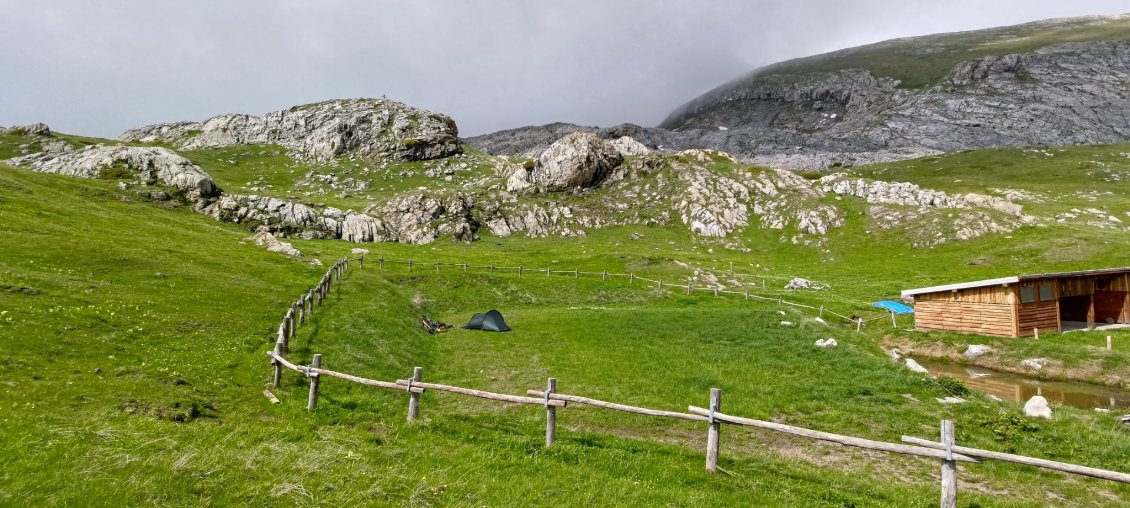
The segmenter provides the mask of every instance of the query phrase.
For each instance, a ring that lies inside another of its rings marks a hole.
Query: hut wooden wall
[[[992,286],[918,295],[915,296],[915,328],[926,330],[943,330],[999,336],[1016,337],[1013,307],[1011,301],[1013,288],[1007,288],[1000,286]]]
[[[1034,336],[1034,328],[1038,328],[1042,332],[1055,332],[1060,330],[1060,323],[1057,302],[1053,300],[1054,301],[1036,302],[1024,304],[1020,304],[1019,309],[1018,324],[1020,336]]]

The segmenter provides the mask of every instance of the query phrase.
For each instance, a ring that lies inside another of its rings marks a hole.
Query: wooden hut
[[[913,298],[916,328],[924,330],[941,330],[1009,337],[1033,336],[1037,329],[1041,332],[1088,328],[1107,323],[1130,323],[1130,268],[1108,269],[1016,276],[906,290],[902,292],[903,298]]]

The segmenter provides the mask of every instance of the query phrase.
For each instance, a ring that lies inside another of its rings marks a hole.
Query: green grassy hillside
[[[325,379],[318,412],[305,412],[306,380],[288,372],[274,407],[260,393],[271,373],[263,354],[287,305],[319,278],[324,268],[272,254],[246,242],[248,231],[199,216],[181,206],[150,204],[104,180],[83,181],[0,166],[0,407],[4,432],[0,434],[0,505],[546,505],[624,505],[933,506],[937,500],[936,462],[865,452],[729,427],[723,428],[722,475],[703,472],[705,426],[571,407],[558,411],[559,447],[542,448],[543,411],[433,393],[423,395],[421,425],[404,423],[407,396]],[[1029,422],[1015,417],[1020,408],[963,392],[962,386],[914,375],[888,362],[876,342],[882,332],[854,333],[847,327],[826,327],[786,309],[699,294],[689,297],[616,281],[436,270],[378,269],[371,257],[363,270],[353,269],[293,343],[291,358],[303,362],[321,352],[326,367],[383,379],[407,376],[413,366],[423,366],[425,379],[513,393],[543,386],[552,375],[561,391],[672,410],[706,403],[709,387],[721,387],[726,412],[890,441],[904,434],[934,437],[939,418],[957,420],[958,442],[1125,471],[1130,470],[1130,439],[1112,415],[1058,407],[1052,421]],[[490,238],[468,245],[442,241],[427,246],[381,245],[368,247],[387,258],[618,271],[682,281],[694,267],[724,271],[731,264],[767,293],[855,312],[905,287],[994,274],[1115,263],[1126,253],[1126,237],[1062,225],[1025,229],[1012,235],[911,251],[896,236],[866,236],[866,217],[852,215],[848,226],[819,248],[781,243],[775,233],[747,230],[748,254],[692,238],[682,227],[619,227],[592,231],[586,238]],[[962,502],[984,506],[1118,506],[1130,499],[1128,487],[995,463],[961,467]],[[415,325],[421,313],[455,324],[491,307],[503,310],[515,332],[495,335],[461,330],[430,337]],[[295,174],[278,162],[250,165],[258,150],[215,176],[228,188],[262,180],[282,188]],[[335,260],[356,244],[296,240],[309,259]],[[796,292],[779,289],[794,274],[832,284],[826,292]],[[1071,259],[1049,258],[1047,245],[1068,238],[1084,250]],[[972,401],[958,406],[939,405],[934,398],[961,393]],[[841,342],[835,350],[817,350],[812,342],[831,335]]]
[[[941,80],[954,66],[963,61],[988,56],[1031,52],[1052,44],[1077,42],[1130,40],[1130,17],[1125,16],[1116,18],[1077,18],[1044,21],[1005,27],[897,39],[788,61],[765,67],[737,81],[743,81],[770,74],[802,74],[860,68],[869,70],[876,75],[899,79],[901,88],[920,88]]]

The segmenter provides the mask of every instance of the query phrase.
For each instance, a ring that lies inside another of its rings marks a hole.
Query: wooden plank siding
[[[915,328],[926,330],[944,330],[1008,337],[1015,337],[1012,305],[1007,304],[975,303],[936,300],[915,302]]]
[[[1056,301],[1048,302],[1037,302],[1026,304],[1021,304],[1018,309],[1019,313],[1019,336],[1025,337],[1034,335],[1034,328],[1038,328],[1042,332],[1056,332],[1060,330],[1060,323],[1058,315],[1058,306]]]

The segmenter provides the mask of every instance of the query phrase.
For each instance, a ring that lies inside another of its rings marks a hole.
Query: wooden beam
[[[490,392],[447,385],[421,382],[419,383],[413,382],[413,387],[418,387],[428,389],[451,392],[492,400],[515,403],[538,405],[544,405],[545,401],[541,398],[526,397]],[[549,406],[562,407],[568,405],[565,401],[559,400],[555,397],[551,397],[549,401]],[[407,386],[408,380],[397,380],[396,383],[402,386]]]
[[[977,457],[1011,462],[1064,472],[1125,483],[1130,483],[1130,474],[1106,470],[1048,460],[954,445],[952,449],[956,458],[960,454],[972,457]],[[906,443],[944,451],[944,444],[916,437],[903,436],[901,440]]]
[[[708,421],[707,417],[684,413],[669,411],[651,409],[609,402],[595,399],[572,395],[556,393],[550,393],[550,399],[571,402],[627,412],[653,416],[668,417],[687,420],[698,421]],[[544,397],[545,392],[536,390],[528,390],[526,394],[537,397]]]
[[[918,446],[911,446],[865,439],[812,430],[788,425],[727,415],[715,412],[714,418],[720,421],[740,425],[757,427],[819,440],[828,441],[854,447],[940,459],[946,458],[946,451]],[[959,453],[953,453],[953,459],[957,461],[978,463],[979,459]],[[689,410],[692,414],[709,415],[709,410],[690,405]]]

